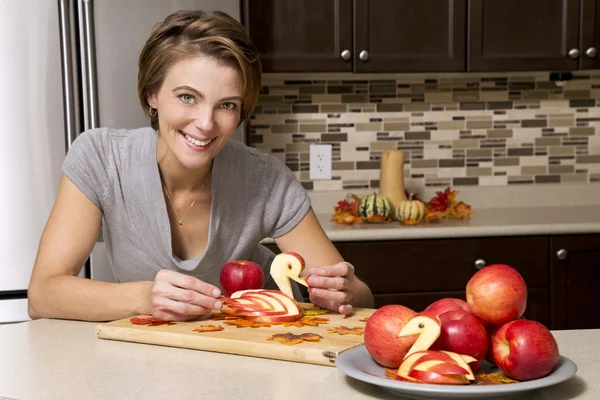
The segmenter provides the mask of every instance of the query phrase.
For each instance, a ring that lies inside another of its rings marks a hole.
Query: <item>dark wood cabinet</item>
[[[600,54],[597,54],[600,47],[600,0],[581,0],[581,20],[580,67],[582,69],[596,69],[600,68]]]
[[[466,0],[354,0],[354,37],[355,41],[354,52],[355,72],[362,72],[465,71],[466,39]]]
[[[384,72],[464,71],[466,48],[466,0],[243,0],[243,21],[259,51],[264,72]]]
[[[593,69],[600,67],[600,62],[597,50],[600,45],[600,0],[469,0],[469,44],[468,71],[564,70]]]
[[[551,324],[554,329],[576,329],[599,328],[598,309],[600,309],[600,299],[597,292],[600,285],[600,235],[578,235],[576,236],[562,236],[552,237],[550,242],[551,282],[551,295],[552,319]]]
[[[359,73],[525,71],[545,70],[556,71],[600,68],[600,55],[596,54],[600,46],[600,0],[293,0],[243,0],[243,21],[259,50],[264,72],[354,72]]]
[[[259,52],[264,72],[351,72],[353,67],[352,58],[344,59],[341,54],[346,50],[351,55],[353,42],[352,21],[352,0],[243,0],[243,22]]]

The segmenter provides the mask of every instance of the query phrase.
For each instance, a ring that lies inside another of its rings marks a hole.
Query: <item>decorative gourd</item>
[[[373,193],[373,194],[365,196],[361,199],[359,203],[358,212],[359,216],[367,218],[371,217],[375,215],[381,215],[384,219],[388,217],[390,213],[392,207],[390,201],[384,196]]]
[[[404,188],[404,172],[405,156],[402,151],[395,149],[388,149],[382,154],[381,161],[379,191],[380,195],[388,198],[392,204],[392,208],[390,215],[393,219],[398,219],[395,213],[395,207],[400,201],[407,200]]]
[[[398,220],[402,221],[403,223],[410,224],[416,224],[420,222],[423,218],[425,214],[425,207],[424,203],[418,200],[405,200],[399,202],[396,206],[395,212]]]

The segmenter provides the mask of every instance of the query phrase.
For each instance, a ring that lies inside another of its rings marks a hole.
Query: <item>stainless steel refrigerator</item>
[[[149,125],[143,114],[137,99],[137,57],[154,24],[176,10],[187,9],[220,10],[240,20],[240,1],[234,0],[0,0],[0,178],[0,324],[28,320],[26,292],[41,235],[56,196],[63,159],[70,145],[80,132],[94,127],[135,128]],[[100,236],[91,256],[82,270],[81,277],[115,282],[104,244]],[[235,139],[243,141],[243,126],[236,132]]]

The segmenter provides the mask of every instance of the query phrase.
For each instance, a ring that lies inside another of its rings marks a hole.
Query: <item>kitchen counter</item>
[[[504,208],[488,208],[476,209],[474,214],[468,219],[447,219],[432,223],[424,223],[414,226],[403,226],[399,222],[375,224],[367,223],[348,225],[338,224],[331,221],[331,213],[318,213],[317,218],[331,241],[363,241],[386,240],[446,238],[536,235],[600,233],[600,205],[587,205],[581,206],[510,207]],[[262,243],[273,243],[272,239],[266,239]]]
[[[367,398],[398,399],[377,387],[348,378],[336,368],[200,351],[97,339],[95,335],[95,323],[58,320],[38,320],[24,323],[4,326],[0,332],[0,399],[31,399],[36,398],[59,399],[129,399],[133,398],[174,399],[307,399],[363,399]],[[576,376],[561,384],[525,394],[517,399],[600,399],[600,370],[597,356],[600,352],[600,330],[554,331],[562,354],[576,363],[579,369]]]

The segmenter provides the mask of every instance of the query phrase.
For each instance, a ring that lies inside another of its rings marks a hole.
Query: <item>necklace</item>
[[[163,181],[161,175],[161,182],[163,189],[166,194],[170,204],[177,217],[178,221],[178,226],[182,228],[182,222],[185,215],[185,212],[184,214],[180,216],[176,209],[166,188]],[[206,185],[211,175],[212,168],[212,164],[211,167],[203,184],[200,189],[203,189]],[[196,197],[190,205],[186,213],[192,208],[196,201],[198,197],[197,195]]]

